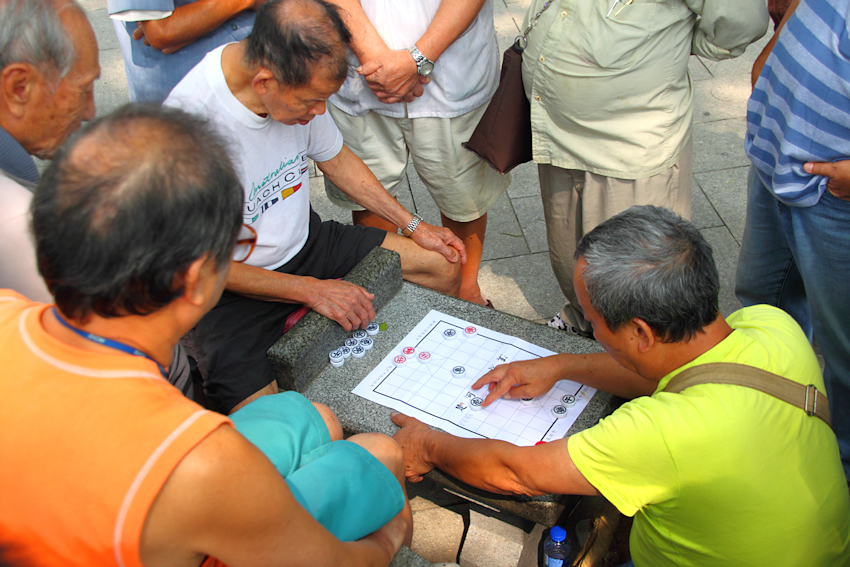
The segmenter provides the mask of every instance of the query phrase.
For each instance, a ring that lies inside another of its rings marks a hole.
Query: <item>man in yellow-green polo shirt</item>
[[[735,312],[725,320],[718,311],[719,278],[710,247],[694,226],[669,211],[654,207],[633,207],[599,225],[582,239],[576,250],[575,291],[605,353],[585,355],[564,354],[502,366],[482,377],[472,388],[490,387],[484,406],[501,397],[517,399],[543,395],[560,379],[571,379],[631,400],[595,426],[566,439],[534,447],[518,447],[502,441],[462,439],[430,429],[414,419],[398,414],[392,419],[403,428],[394,436],[404,449],[408,479],[415,482],[435,466],[467,483],[492,492],[528,494],[602,494],[624,514],[635,517],[630,540],[633,565],[640,567],[693,566],[850,566],[850,500],[834,434],[825,422],[797,407],[754,389],[736,385],[700,384],[675,394],[663,391],[673,377],[687,368],[714,362],[733,362],[759,368],[824,392],[820,367],[804,333],[789,315],[769,306],[754,306]]]

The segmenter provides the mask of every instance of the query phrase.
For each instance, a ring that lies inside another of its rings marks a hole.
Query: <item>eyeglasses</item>
[[[253,228],[245,224],[243,224],[240,230],[233,252],[233,261],[240,263],[244,262],[249,258],[255,247],[257,240],[257,233]]]

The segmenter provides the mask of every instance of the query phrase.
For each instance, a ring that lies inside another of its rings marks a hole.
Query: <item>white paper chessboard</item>
[[[477,391],[470,388],[478,379],[498,365],[548,356],[555,353],[518,338],[473,325],[455,317],[432,310],[414,328],[372,371],[352,392],[357,395],[406,414],[459,437],[499,439],[524,447],[563,438],[595,393],[595,389],[571,381],[561,380],[546,394],[526,404],[518,400],[499,399],[490,405],[476,410],[470,406],[479,404],[488,394],[487,385]],[[415,355],[399,368],[392,361],[406,347],[416,348],[416,354],[425,351],[432,355],[427,363],[420,363]],[[464,335],[464,328],[476,326],[477,334],[469,339]],[[553,408],[560,406],[559,412],[572,403],[564,417],[556,418]],[[448,329],[455,330],[454,338],[447,338],[444,333]],[[459,377],[456,367],[464,367]]]

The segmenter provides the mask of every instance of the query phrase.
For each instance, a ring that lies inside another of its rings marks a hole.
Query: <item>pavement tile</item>
[[[128,89],[125,76],[123,59],[120,49],[108,49],[99,51],[99,62],[101,69],[101,77],[95,82],[94,95],[97,115],[101,116],[107,114],[128,102]]]
[[[747,191],[747,178],[749,166],[708,172],[695,174],[695,180],[705,193],[712,206],[729,230],[736,241],[740,244],[743,234],[746,217]]]
[[[737,262],[740,247],[726,227],[704,228],[700,232],[712,247],[714,260],[717,266],[721,284],[719,306],[721,312],[725,317],[742,307],[734,294],[734,285]]]
[[[539,253],[483,262],[479,274],[479,284],[485,296],[492,301],[498,310],[523,318],[533,320],[547,320],[563,306],[564,299],[550,266],[548,252]]]
[[[526,242],[531,253],[548,252],[548,247],[545,222],[542,202],[539,196],[529,196],[531,197],[513,198],[511,202],[515,211],[524,235]]]
[[[101,4],[102,7],[98,8],[92,3],[87,11],[87,15],[95,34],[98,44],[99,50],[112,49],[120,49],[120,48],[113,24],[108,15],[107,9]]]
[[[715,78],[694,82],[694,103],[695,107],[694,118],[695,124],[731,118],[746,117],[746,105],[752,89],[749,75],[735,75],[724,78]]]
[[[688,65],[690,76],[694,82],[713,78],[710,72],[700,58],[696,56],[691,56],[689,60],[689,65]]]
[[[693,181],[692,192],[692,205],[691,222],[699,229],[711,227],[723,226],[723,222],[714,209],[695,178]]]
[[[744,151],[744,139],[746,128],[746,122],[744,118],[730,118],[732,119],[720,120],[693,125],[694,159],[693,169],[694,173],[719,170],[749,165],[749,160]]]
[[[508,193],[511,198],[534,196],[540,197],[540,189],[536,163],[529,162],[518,166],[511,171],[512,181],[508,189]]]
[[[511,201],[504,193],[488,213],[488,224],[485,236],[483,255],[483,260],[489,260],[521,256],[529,253],[529,248]]]
[[[411,546],[412,551],[432,564],[445,562],[454,563],[457,559],[465,532],[464,519],[462,515],[450,508],[435,507],[413,513],[413,540]]]

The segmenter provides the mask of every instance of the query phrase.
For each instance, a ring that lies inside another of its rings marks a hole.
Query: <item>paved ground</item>
[[[746,101],[750,91],[750,71],[753,61],[769,38],[770,32],[738,59],[719,63],[692,57],[690,67],[695,89],[693,221],[713,247],[721,278],[721,311],[727,315],[741,306],[734,297],[734,274],[745,221],[747,160],[743,146]],[[527,164],[514,170],[512,185],[490,212],[480,282],[483,292],[500,310],[543,323],[562,307],[563,299],[549,265],[544,222],[535,165]],[[433,487],[412,487],[416,524],[414,550],[432,562],[455,561],[469,518],[469,506]],[[102,76],[94,89],[99,116],[128,101],[122,58],[114,30],[106,12],[106,0],[80,0],[87,12],[99,41]],[[496,0],[496,23],[501,49],[506,49],[519,32],[529,0]],[[409,189],[400,196],[400,202],[432,223],[439,224],[439,213],[414,171],[409,169]],[[312,204],[322,217],[350,222],[350,214],[333,206],[325,198],[321,178],[311,184]]]

